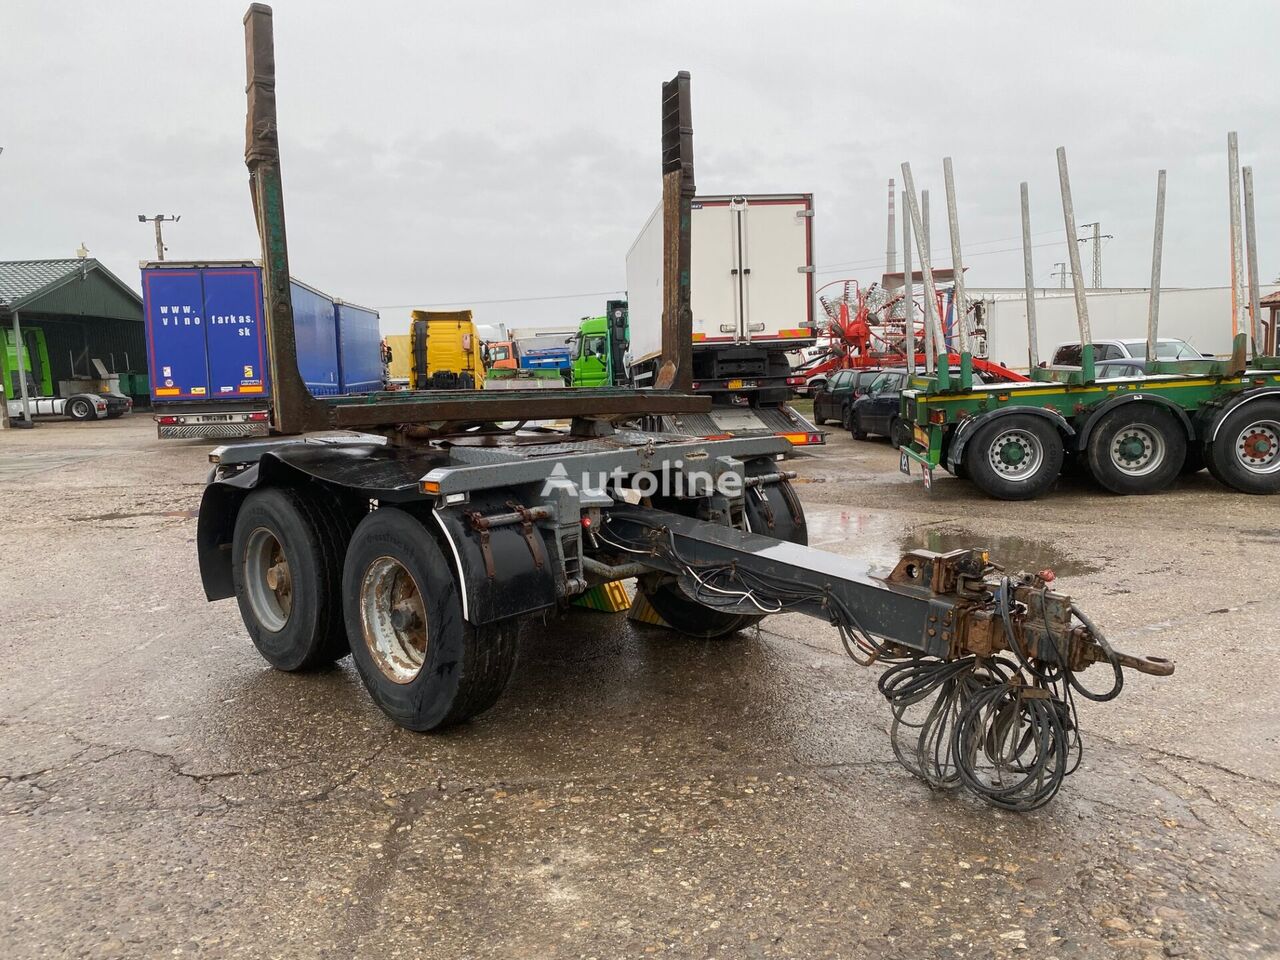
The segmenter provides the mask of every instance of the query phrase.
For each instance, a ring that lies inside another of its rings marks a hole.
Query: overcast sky
[[[659,90],[679,68],[692,72],[697,186],[702,193],[813,192],[819,280],[878,278],[884,257],[886,182],[906,159],[934,199],[934,224],[943,218],[941,157],[953,156],[970,285],[1021,285],[1017,183],[1030,182],[1037,279],[1048,286],[1054,262],[1066,259],[1053,150],[1068,147],[1078,222],[1102,221],[1106,285],[1147,284],[1156,169],[1168,168],[1166,285],[1215,285],[1228,283],[1226,132],[1235,128],[1257,181],[1261,271],[1266,280],[1280,272],[1279,87],[1271,39],[1280,34],[1280,5],[1273,3],[1074,3],[663,2],[280,2],[274,3],[283,173],[293,273],[328,293],[382,309],[384,331],[402,330],[408,305],[473,304],[481,322],[547,325],[602,312],[606,292],[625,287],[625,253],[659,196]],[[165,231],[171,260],[259,257],[243,162],[244,110],[243,2],[4,2],[0,9],[0,260],[71,256],[79,243],[136,288],[138,259],[154,256],[152,231],[136,214],[181,214]],[[484,303],[570,294],[574,299]]]

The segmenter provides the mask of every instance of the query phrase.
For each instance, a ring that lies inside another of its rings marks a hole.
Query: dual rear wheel
[[[351,653],[364,684],[379,707],[401,725],[413,730],[432,730],[457,724],[484,711],[498,699],[513,670],[517,644],[517,628],[512,621],[476,627],[463,619],[458,583],[436,540],[414,514],[387,506],[367,514],[357,525],[349,509],[323,492],[268,487],[251,493],[238,513],[233,541],[232,575],[242,617],[258,650],[276,668],[287,671],[315,670]]]
[[[1119,494],[1144,494],[1164,489],[1178,476],[1186,457],[1186,436],[1181,424],[1167,410],[1148,404],[1137,404],[1116,409],[1103,417],[1090,435],[1084,457],[1094,478],[1105,488]],[[1047,491],[1063,470],[1065,455],[1064,440],[1052,422],[1038,415],[1014,414],[996,419],[979,429],[965,448],[963,468],[973,482],[990,495],[1005,500],[1030,500]]]

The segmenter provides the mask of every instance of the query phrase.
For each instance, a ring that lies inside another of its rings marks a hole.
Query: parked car
[[[1095,375],[1097,379],[1112,379],[1138,377],[1145,375],[1145,361],[1134,359],[1113,359],[1095,363]]]
[[[850,429],[852,405],[857,398],[865,394],[871,384],[882,371],[878,369],[847,369],[832,372],[823,386],[813,393],[814,422],[820,426],[828,420],[838,420],[843,429]]]
[[[896,446],[906,445],[910,440],[910,425],[900,418],[900,394],[911,375],[902,367],[879,372],[867,388],[865,393],[854,401],[848,426],[854,439],[865,440],[872,435],[887,437]],[[975,371],[972,378],[975,384],[982,384],[987,381]]]
[[[888,437],[894,446],[902,446],[911,440],[907,434],[908,426],[900,417],[900,394],[907,381],[908,375],[905,369],[892,369],[879,372],[868,388],[866,393],[853,402],[849,426],[853,439],[865,440],[872,435]]]
[[[1093,341],[1095,364],[1100,361],[1127,359],[1146,360],[1146,339],[1129,339],[1113,339]],[[1202,355],[1183,340],[1172,338],[1158,338],[1156,346],[1157,360],[1202,359]],[[1080,341],[1067,341],[1059,344],[1055,349],[1051,362],[1051,366],[1081,367],[1082,363],[1082,349]]]

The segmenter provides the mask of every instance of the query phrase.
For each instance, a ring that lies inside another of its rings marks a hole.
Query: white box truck
[[[822,442],[822,433],[785,405],[794,387],[804,379],[792,377],[789,355],[815,343],[811,193],[700,196],[693,198],[691,228],[691,300],[693,339],[693,390],[712,394],[713,409],[709,423],[690,417],[681,426],[688,431],[709,434],[780,433],[798,444]],[[651,385],[658,369],[661,344],[663,221],[659,204],[628,251],[626,264],[630,338],[630,374],[637,387]]]

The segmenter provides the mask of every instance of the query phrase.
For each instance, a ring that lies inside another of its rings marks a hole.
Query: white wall
[[[1231,350],[1231,287],[1163,289],[1160,297],[1159,336],[1184,339],[1200,352],[1226,356]],[[1028,364],[1025,296],[987,293],[988,356],[1013,368],[1025,371]],[[1116,292],[1089,292],[1087,300],[1093,340],[1145,337],[1149,299],[1147,290]],[[1039,359],[1048,362],[1057,343],[1079,339],[1074,297],[1067,291],[1054,290],[1050,295],[1035,298]],[[1260,296],[1264,297],[1280,287],[1264,284]],[[1247,331],[1248,323],[1247,307],[1241,320]],[[976,289],[969,294],[975,299],[984,293]],[[1269,315],[1264,307],[1264,320]]]

